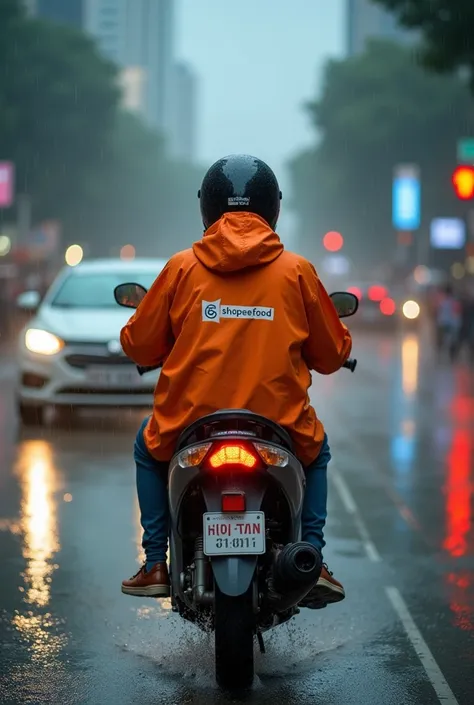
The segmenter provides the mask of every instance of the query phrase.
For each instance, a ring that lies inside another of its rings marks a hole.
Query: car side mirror
[[[330,296],[338,314],[339,318],[349,317],[353,315],[357,312],[359,305],[359,300],[354,294],[347,292],[333,292]]]
[[[19,295],[16,300],[16,304],[18,308],[26,312],[34,313],[38,308],[40,304],[41,300],[41,296],[39,292],[31,290],[32,291],[26,291]]]
[[[117,286],[114,291],[114,296],[117,303],[121,306],[136,309],[146,295],[147,291],[144,287],[136,283],[126,283]]]

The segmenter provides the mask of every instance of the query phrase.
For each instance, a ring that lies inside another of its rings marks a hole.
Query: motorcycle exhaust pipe
[[[270,583],[269,598],[270,602],[275,609],[282,611],[296,605],[308,594],[319,578],[322,567],[322,560],[320,552],[313,546],[305,541],[286,545],[275,557]]]

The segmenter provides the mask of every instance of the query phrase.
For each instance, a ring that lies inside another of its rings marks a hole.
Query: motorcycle
[[[168,486],[170,517],[169,549],[172,610],[204,630],[215,632],[215,674],[218,685],[227,690],[246,689],[252,684],[254,673],[254,640],[256,636],[261,652],[265,652],[263,634],[295,616],[300,611],[299,607],[319,578],[322,567],[321,554],[311,544],[301,541],[301,517],[305,486],[305,474],[301,464],[294,454],[292,441],[286,430],[267,418],[243,409],[224,409],[199,419],[182,432],[169,467]],[[137,283],[119,285],[114,292],[117,304],[136,309],[147,291]],[[352,316],[358,309],[358,299],[351,293],[337,292],[330,295],[340,318]],[[344,366],[353,372],[358,361],[349,359]],[[138,368],[140,375],[156,368]]]

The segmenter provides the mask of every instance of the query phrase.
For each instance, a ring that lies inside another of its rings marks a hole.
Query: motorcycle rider
[[[188,250],[174,254],[120,334],[124,353],[138,365],[149,367],[164,363],[155,392],[153,415],[142,424],[135,441],[134,452],[146,564],[129,580],[122,581],[122,591],[129,595],[163,597],[171,594],[166,560],[169,518],[166,484],[168,466],[180,432],[195,420],[224,408],[244,408],[281,424],[291,435],[297,455],[306,470],[307,483],[302,516],[302,538],[322,551],[325,544],[323,532],[327,514],[327,473],[330,451],[324,428],[309,401],[310,369],[326,375],[338,371],[350,355],[352,342],[313,266],[305,258],[287,251],[274,231],[279,215],[281,194],[275,174],[262,160],[246,155],[234,155],[218,160],[206,173],[199,194],[205,236]],[[315,608],[345,599],[344,589],[324,564],[320,579],[304,603]]]

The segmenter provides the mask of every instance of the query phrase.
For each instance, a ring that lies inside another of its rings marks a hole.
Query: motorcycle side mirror
[[[354,294],[347,292],[333,292],[330,296],[338,314],[339,318],[349,317],[353,315],[357,312],[359,305],[359,300]]]
[[[117,286],[114,290],[114,296],[117,303],[121,306],[136,309],[146,295],[147,291],[144,287],[136,283],[126,283]]]

